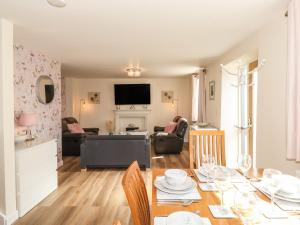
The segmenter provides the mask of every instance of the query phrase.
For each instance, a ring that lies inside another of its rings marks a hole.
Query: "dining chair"
[[[189,142],[190,164],[190,169],[198,168],[198,167],[202,165],[202,157],[203,155],[207,155],[209,154],[214,156],[217,165],[226,166],[225,147],[225,132],[222,130],[190,130],[189,135]]]
[[[129,167],[123,177],[122,182],[123,188],[130,208],[134,223],[134,225],[150,225],[150,209],[148,197],[146,187],[143,179],[141,173],[139,166],[136,160]]]

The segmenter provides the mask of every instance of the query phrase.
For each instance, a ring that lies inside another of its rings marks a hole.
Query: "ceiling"
[[[212,60],[231,48],[236,44],[267,23],[281,12],[283,16],[288,0],[168,0],[67,0],[66,8],[56,8],[49,5],[46,0],[0,0],[0,17],[8,19],[15,23],[15,42],[47,54],[62,62],[63,73],[67,76],[96,77],[127,77],[124,68],[130,64],[139,64],[144,70],[142,77],[181,76],[193,73],[201,66],[206,65]]]

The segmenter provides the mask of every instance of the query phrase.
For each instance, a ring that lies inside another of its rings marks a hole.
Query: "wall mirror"
[[[54,97],[54,85],[53,81],[49,76],[43,75],[39,77],[36,84],[36,89],[37,95],[39,102],[44,103],[42,104],[46,104],[51,103]]]

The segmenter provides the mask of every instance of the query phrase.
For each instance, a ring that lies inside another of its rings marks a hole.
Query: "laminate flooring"
[[[80,157],[63,157],[64,165],[58,169],[58,188],[34,208],[24,216],[15,222],[14,225],[111,225],[114,220],[120,220],[123,225],[133,225],[129,207],[124,193],[122,187],[121,182],[125,169],[88,169],[86,173],[80,171]],[[186,145],[180,154],[164,155],[156,155],[152,149],[151,156],[151,168],[188,168],[189,164],[189,155]],[[151,179],[152,181],[151,169],[142,171],[148,192],[149,200],[151,200]]]

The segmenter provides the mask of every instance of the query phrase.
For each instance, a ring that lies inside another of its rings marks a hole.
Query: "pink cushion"
[[[169,125],[168,125],[165,127],[164,132],[171,133],[173,133],[176,128],[177,124],[178,123],[172,122],[170,122]]]
[[[85,133],[83,129],[82,129],[78,123],[75,123],[71,124],[67,124],[68,130],[72,133]]]

